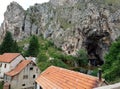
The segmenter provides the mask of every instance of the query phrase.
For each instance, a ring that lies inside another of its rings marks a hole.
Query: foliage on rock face
[[[11,33],[7,31],[2,43],[1,42],[0,52],[1,54],[7,52],[13,52],[11,53],[15,52],[19,52],[19,48],[16,42],[16,41],[13,40]]]
[[[64,54],[61,49],[56,47],[52,41],[47,41],[49,40],[42,38],[44,37],[38,37],[39,45],[39,52],[37,58],[37,64],[41,70],[42,71],[43,71],[48,67],[52,65],[61,67],[66,68],[71,68],[75,67],[75,61],[78,62],[77,59],[78,59],[81,64],[84,65],[86,65],[88,63],[87,61],[87,63],[85,62],[86,63],[86,64],[82,63],[82,62],[83,61],[82,59],[84,59],[84,62],[85,61],[87,56],[86,53],[86,51],[84,50],[81,51],[83,52],[78,55],[80,56],[75,56],[77,57],[73,56]],[[24,45],[26,43],[28,43],[28,41],[24,40],[26,41],[22,40],[24,41],[19,43],[22,47],[22,43]],[[81,61],[79,59],[77,58],[81,56],[81,58],[82,61]],[[33,53],[33,50],[32,51]]]
[[[119,79],[120,79],[120,70],[119,72],[120,68],[120,39],[117,40],[117,41],[112,44],[108,53],[106,54],[105,59],[105,64],[103,66],[104,75],[103,76],[106,80],[112,82],[110,81],[115,81]]]
[[[84,66],[88,65],[88,58],[87,53],[84,49],[80,49],[77,54],[76,58],[77,62],[79,65],[80,66]]]
[[[37,63],[41,70],[43,71],[48,67],[52,65],[61,67],[66,68],[68,68],[68,66],[63,59],[68,60],[66,59],[65,59],[65,55],[62,54],[61,50],[60,50],[54,46],[55,45],[51,42],[42,38],[39,39],[39,40],[41,44],[40,45],[40,52],[37,58],[38,58],[37,61]]]
[[[39,52],[39,42],[37,36],[33,35],[30,40],[28,49],[26,53],[26,57],[27,56],[37,57],[37,56]]]

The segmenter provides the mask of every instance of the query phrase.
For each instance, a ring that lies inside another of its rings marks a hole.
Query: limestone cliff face
[[[120,7],[115,5],[113,4],[115,3],[108,3],[104,2],[107,0],[51,0],[47,3],[41,4],[36,4],[32,6],[25,11],[22,7],[15,2],[13,2],[7,7],[7,11],[5,12],[4,17],[5,18],[1,26],[0,31],[0,38],[1,40],[4,36],[6,31],[9,30],[13,35],[15,39],[19,41],[32,35],[32,34],[41,35],[45,38],[52,40],[56,46],[62,48],[63,51],[67,54],[75,55],[77,51],[81,48],[85,48],[88,52],[88,56],[89,54],[90,58],[93,56],[99,60],[101,60],[104,54],[108,49],[112,41],[114,41],[120,34]]]
[[[23,8],[15,2],[12,2],[7,8],[7,10],[4,14],[4,20],[1,26],[0,31],[0,38],[2,39],[4,36],[7,30],[9,30],[13,35],[16,39],[20,39],[22,35],[22,29],[24,21],[25,16],[25,12]]]

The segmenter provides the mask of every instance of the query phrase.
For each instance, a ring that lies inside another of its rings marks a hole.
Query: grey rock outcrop
[[[94,55],[96,59],[101,60],[102,60],[104,54],[108,49],[112,41],[116,40],[120,35],[120,8],[119,6],[115,7],[115,5],[111,5],[114,3],[106,3],[106,0],[51,0],[47,3],[41,4],[36,4],[32,6],[25,11],[22,7],[15,2],[13,2],[8,6],[4,16],[5,18],[1,26],[0,31],[0,38],[1,40],[4,36],[6,31],[8,30],[12,33],[14,38],[19,41],[32,35],[33,34],[39,35],[43,35],[44,38],[52,40],[56,46],[61,48],[66,54],[75,55],[78,50],[82,48],[85,48],[88,52],[88,54],[91,58],[91,55]]]
[[[1,26],[0,31],[1,34],[0,35],[1,40],[4,36],[7,30],[8,30],[12,33],[15,38],[18,38],[15,40],[19,39],[23,39],[21,38],[22,34],[21,35],[22,31],[24,21],[25,13],[25,12],[23,8],[18,4],[16,2],[12,2],[7,8],[7,10],[4,14],[4,21]]]

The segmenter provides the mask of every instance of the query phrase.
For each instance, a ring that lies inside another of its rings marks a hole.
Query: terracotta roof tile
[[[21,54],[19,53],[5,53],[2,55],[0,55],[0,62],[4,62],[8,63],[12,61]]]
[[[36,79],[36,82],[44,89],[49,89],[47,88],[51,89],[55,88],[53,89],[94,89],[92,88],[97,87],[99,82],[98,83],[98,79],[99,78],[95,77],[81,73],[72,71],[70,70],[65,69],[53,66],[52,66],[48,68]]]
[[[17,75],[19,73],[32,61],[30,60],[23,60],[22,62],[17,65],[17,67],[9,72],[5,73],[6,75],[11,76]]]

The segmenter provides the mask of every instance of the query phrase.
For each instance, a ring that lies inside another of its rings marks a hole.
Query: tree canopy
[[[39,52],[39,42],[37,36],[33,35],[30,40],[29,45],[27,52],[27,56],[30,56],[37,57],[37,56]]]
[[[119,39],[113,43],[110,48],[108,53],[106,54],[105,59],[105,64],[103,66],[104,75],[103,76],[106,80],[112,82],[110,81],[114,81],[118,80],[118,77],[120,80],[120,70],[119,72],[120,68],[120,39]]]
[[[7,31],[2,43],[1,42],[0,51],[1,54],[7,52],[13,52],[11,53],[15,52],[19,52],[19,48],[16,42],[17,41],[14,41],[10,32],[8,31]]]
[[[88,65],[88,58],[86,50],[82,49],[81,49],[77,52],[76,59],[76,60],[79,65],[80,66],[84,66]]]

